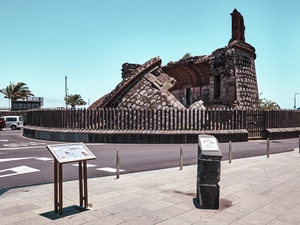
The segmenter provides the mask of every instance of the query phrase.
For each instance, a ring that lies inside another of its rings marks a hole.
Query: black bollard
[[[210,135],[198,135],[198,159],[197,182],[197,203],[199,208],[206,209],[219,209],[220,186],[219,186],[221,166],[222,153],[220,149],[219,143],[215,137]]]

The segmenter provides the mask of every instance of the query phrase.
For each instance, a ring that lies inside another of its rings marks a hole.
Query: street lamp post
[[[67,97],[67,76],[65,76],[65,98]],[[65,108],[67,108],[67,103],[66,98],[65,101]]]
[[[294,109],[296,109],[296,103],[297,105],[296,96],[297,95],[300,93],[295,93],[294,96]]]

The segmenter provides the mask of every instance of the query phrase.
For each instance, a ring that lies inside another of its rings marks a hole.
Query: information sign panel
[[[212,137],[201,137],[200,139],[199,137],[202,151],[219,151],[219,148],[218,143],[216,138]]]
[[[97,159],[96,158],[92,152],[82,143],[69,143],[67,144],[47,145],[47,147],[50,152],[58,162],[59,163],[64,163],[75,162],[85,160]]]

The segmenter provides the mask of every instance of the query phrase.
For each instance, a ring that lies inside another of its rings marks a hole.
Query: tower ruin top
[[[245,42],[245,29],[243,16],[241,14],[237,9],[234,9],[232,13],[230,14],[232,17],[232,37],[230,41],[231,42],[236,40],[240,42]]]

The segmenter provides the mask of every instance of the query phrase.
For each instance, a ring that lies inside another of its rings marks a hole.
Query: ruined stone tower
[[[243,16],[242,16],[235,8],[231,14],[232,18],[232,36],[231,41],[233,40],[237,40],[243,42],[245,42],[245,29]]]
[[[106,108],[110,107],[117,108],[146,109],[193,108],[191,109],[203,107],[202,102],[207,107],[224,107],[247,108],[256,108],[258,100],[258,91],[255,67],[255,58],[256,60],[255,48],[245,42],[245,29],[243,17],[235,8],[231,14],[232,18],[232,36],[227,46],[215,50],[210,55],[196,56],[174,62],[169,62],[166,66],[161,66],[161,59],[158,57],[152,59],[141,65],[125,63],[122,68],[122,80],[113,91],[99,99],[89,108]]]

